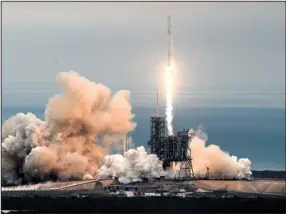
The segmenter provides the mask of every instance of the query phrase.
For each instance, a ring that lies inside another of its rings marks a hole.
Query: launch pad
[[[178,182],[173,180],[144,181],[125,185],[119,183],[115,180],[95,181],[97,180],[66,182],[47,183],[39,185],[34,185],[39,189],[23,189],[19,190],[18,187],[2,190],[2,209],[7,210],[32,211],[36,211],[44,213],[49,212],[66,212],[81,213],[85,212],[100,213],[106,212],[119,213],[127,212],[132,213],[146,212],[159,213],[176,213],[221,212],[233,212],[233,210],[244,212],[257,211],[255,212],[285,213],[285,182],[281,179],[280,181],[274,180],[232,181],[199,180]]]
[[[178,131],[176,136],[166,136],[166,122],[165,117],[161,116],[152,116],[150,119],[150,124],[151,128],[150,137],[148,144],[151,154],[156,154],[161,161],[163,161],[163,165],[164,169],[171,167],[171,162],[180,163],[182,168],[180,169],[184,171],[184,175],[180,178],[189,179],[194,179],[194,174],[192,165],[191,152],[189,148],[189,142],[194,135],[195,134],[187,130]]]
[[[192,130],[185,129],[178,131],[175,136],[168,136],[166,132],[166,117],[159,115],[158,104],[158,91],[157,94],[157,112],[155,116],[151,116],[150,121],[150,140],[148,141],[148,145],[150,149],[150,153],[156,155],[163,163],[163,168],[165,169],[171,167],[171,163],[181,163],[180,167],[183,172],[184,170],[184,175],[179,178],[194,180],[195,176],[194,175],[191,156],[191,152],[189,146],[189,141],[195,136],[195,132],[190,131]]]

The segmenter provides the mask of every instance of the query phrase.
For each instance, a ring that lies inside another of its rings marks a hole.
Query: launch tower
[[[164,169],[170,167],[172,162],[181,162],[181,170],[184,171],[183,179],[194,179],[194,174],[192,165],[191,152],[189,148],[189,140],[196,134],[187,130],[178,131],[176,136],[167,136],[166,131],[166,121],[165,117],[158,114],[154,115],[156,116],[151,116],[150,121],[150,140],[148,141],[148,145],[150,149],[150,154],[156,154],[161,161],[162,159]]]
[[[155,116],[151,116],[150,121],[150,128],[151,126],[150,135],[150,142],[149,140],[148,145],[150,148],[150,152],[153,154],[157,154],[157,156],[161,159],[165,158],[164,157],[164,144],[163,140],[166,136],[166,126],[165,117],[160,115],[159,110],[159,103],[158,98],[159,100],[159,93],[157,89],[157,99],[156,114]]]

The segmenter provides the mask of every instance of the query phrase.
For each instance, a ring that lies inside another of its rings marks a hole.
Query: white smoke
[[[97,178],[100,179],[106,179],[110,177],[117,177],[120,183],[127,183],[139,181],[142,181],[143,178],[151,179],[152,178],[157,178],[165,175],[163,168],[162,163],[156,155],[152,154],[148,155],[143,146],[136,149],[131,149],[126,152],[123,156],[118,154],[112,155],[107,155],[104,159],[103,164],[99,170]]]
[[[95,176],[99,167],[101,166],[103,159],[112,145],[120,140],[124,133],[134,130],[136,124],[131,121],[134,116],[131,112],[131,107],[129,101],[129,91],[119,91],[112,96],[110,89],[101,84],[94,83],[74,72],[65,72],[59,74],[57,80],[64,90],[62,94],[55,95],[49,101],[45,113],[45,121],[42,121],[31,113],[25,114],[20,113],[10,118],[3,124],[2,131],[2,181],[4,185],[15,184],[17,185],[26,182],[56,179],[62,180],[77,179],[87,179]]]
[[[109,155],[105,157],[102,167],[99,170],[97,179],[106,179],[110,177],[117,177],[120,183],[128,183],[142,180],[144,178],[150,179],[153,178],[157,178],[164,175],[167,178],[176,178],[184,176],[184,171],[180,169],[181,163],[171,163],[171,167],[165,170],[164,172],[162,163],[156,155],[148,155],[143,146],[136,149],[137,150],[131,149],[127,151],[124,156],[118,154],[114,155]],[[196,133],[194,137],[189,140],[189,147],[191,150],[193,170],[196,178],[206,178],[207,174],[207,166],[209,169],[209,179],[248,179],[252,174],[250,170],[251,162],[246,158],[237,159],[237,156],[231,156],[226,152],[222,151],[218,146],[214,145],[206,146],[207,135],[199,130]]]
[[[45,182],[47,183],[43,183],[32,185],[25,185],[9,187],[1,187],[1,191],[23,191],[36,190],[51,189],[54,183],[52,182]]]
[[[128,136],[127,141],[127,149],[135,149],[133,141],[133,138],[130,136]]]

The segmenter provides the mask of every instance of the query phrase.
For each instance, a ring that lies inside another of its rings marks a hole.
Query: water
[[[246,157],[250,159],[252,163],[252,169],[260,169],[285,170],[285,109],[255,108],[192,108],[188,109],[175,109],[174,122],[175,130],[182,128],[196,128],[202,124],[208,135],[208,144],[215,144],[220,146],[224,151],[228,151],[231,155],[235,155],[239,157]],[[134,108],[133,111],[135,114],[135,121],[138,125],[136,129],[131,135],[136,146],[142,145],[146,147],[150,132],[149,117],[155,113],[155,109],[141,108]],[[12,108],[4,108],[2,111],[2,123],[11,116],[19,112],[26,113],[30,111],[42,119],[44,118],[44,108],[34,107],[14,107]]]

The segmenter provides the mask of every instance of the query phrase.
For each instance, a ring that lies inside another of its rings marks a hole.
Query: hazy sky
[[[153,95],[157,87],[162,91],[164,86],[164,67],[167,57],[167,15],[172,14],[174,47],[174,55],[177,73],[175,90],[178,94],[175,99],[176,106],[247,106],[284,107],[285,97],[285,3],[258,2],[254,3],[245,2],[235,3],[231,2],[223,3],[133,3],[77,3],[50,3],[4,2],[2,7],[3,65],[3,106],[33,105],[44,106],[49,97],[60,90],[55,81],[57,74],[61,71],[73,70],[94,81],[103,83],[113,90],[128,89],[132,92],[132,104],[147,106],[154,103]]]

